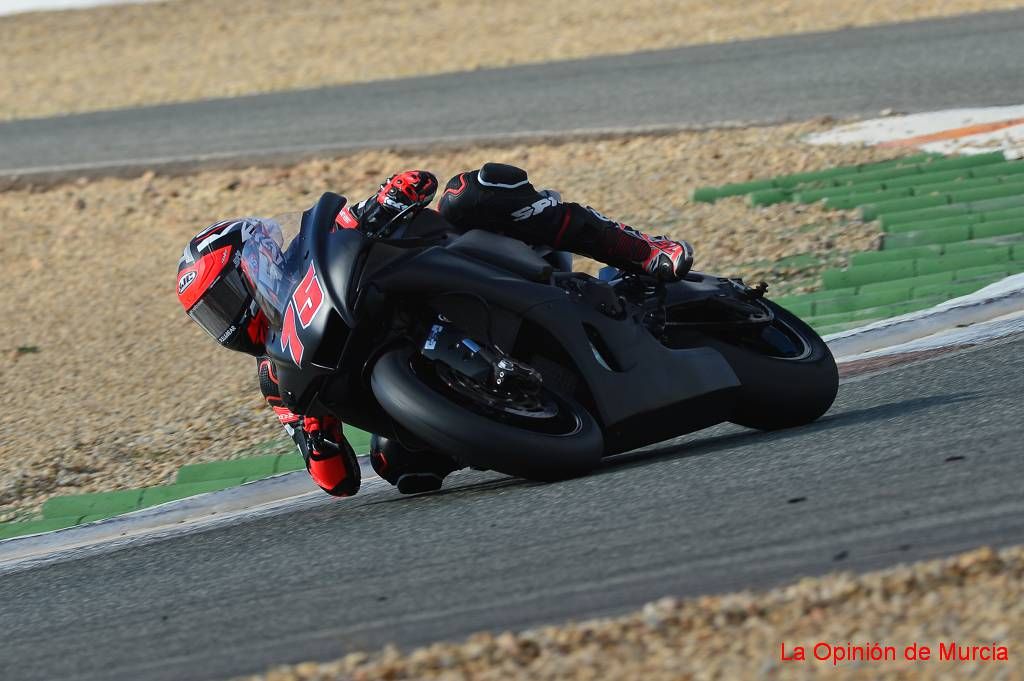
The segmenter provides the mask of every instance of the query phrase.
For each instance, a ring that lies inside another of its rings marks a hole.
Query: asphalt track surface
[[[1024,462],[1019,428],[1024,419],[1024,337],[1013,340],[847,381],[829,415],[809,427],[768,434],[723,426],[621,461],[585,478],[547,486],[481,473],[456,474],[444,493],[408,498],[378,484],[349,500],[329,501],[315,509],[1,576],[0,599],[4,632],[0,640],[0,677],[24,679],[214,679],[261,670],[273,663],[333,657],[353,648],[371,648],[389,641],[414,645],[486,629],[497,630],[623,611],[667,594],[685,595],[767,585],[837,569],[865,569],[987,545],[1024,542]]]
[[[1019,103],[1024,87],[1024,10],[904,24],[683,48],[628,55],[417,78],[0,124],[0,176],[19,172],[94,173],[115,167],[130,170],[214,158],[253,160],[385,145],[416,145],[456,139],[492,139],[498,136],[654,126],[686,126],[738,120],[764,122],[807,119],[819,115],[873,115],[886,108],[902,111]]]

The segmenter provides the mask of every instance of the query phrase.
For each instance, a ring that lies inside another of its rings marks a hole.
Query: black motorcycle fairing
[[[512,272],[530,281],[546,284],[550,279],[553,269],[552,264],[538,255],[535,250],[522,241],[512,239],[481,230],[470,230],[447,245],[448,249]]]
[[[738,388],[739,381],[724,357],[712,348],[672,350],[664,346],[641,324],[628,315],[619,320],[602,313],[584,299],[555,286],[531,282],[449,248],[430,248],[373,280],[373,284],[389,295],[410,299],[435,298],[440,295],[458,293],[478,296],[493,308],[507,310],[547,331],[575,363],[575,368],[587,386],[600,421],[608,427],[642,413],[657,411],[680,405],[676,417],[685,418],[683,404],[703,395]],[[602,352],[612,355],[602,362]],[[491,235],[499,244],[503,237]],[[719,420],[725,420],[726,414],[719,414]]]
[[[290,265],[303,274],[296,276],[298,282],[288,295],[282,326],[269,328],[265,352],[275,361],[283,400],[289,408],[300,413],[307,413],[326,377],[336,369],[338,359],[349,335],[352,316],[349,286],[365,247],[362,238],[332,238],[355,230],[332,231],[334,220],[346,201],[344,197],[328,192],[311,208],[303,213],[296,244],[299,249]]]

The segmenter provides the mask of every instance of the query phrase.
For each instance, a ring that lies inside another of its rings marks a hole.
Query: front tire
[[[371,383],[374,394],[385,411],[404,428],[433,448],[472,468],[489,469],[524,478],[547,481],[561,479],[584,473],[599,465],[603,452],[603,436],[597,423],[589,412],[573,400],[544,389],[545,395],[557,408],[557,416],[532,424],[528,418],[519,419],[491,412],[449,389],[433,370],[433,365],[408,347],[383,354],[373,369]]]

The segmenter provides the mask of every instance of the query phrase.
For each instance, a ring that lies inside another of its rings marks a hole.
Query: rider
[[[218,222],[194,236],[186,248],[178,266],[178,297],[189,316],[225,347],[256,356],[261,391],[301,453],[316,484],[332,495],[347,496],[358,492],[361,472],[354,452],[342,433],[341,423],[334,417],[317,418],[292,412],[281,397],[275,366],[264,349],[270,323],[247,282],[240,253],[243,242],[257,233],[281,244],[280,229],[273,222],[254,217]],[[576,203],[562,202],[558,193],[550,190],[537,191],[529,181],[526,171],[511,165],[488,163],[477,170],[460,173],[449,180],[437,206],[441,215],[459,229],[484,228],[539,245],[573,251],[631,272],[644,273],[668,282],[678,280],[689,271],[694,254],[688,242],[652,237]],[[334,229],[374,230],[394,220],[404,222],[431,203],[438,186],[435,176],[426,170],[409,170],[389,177],[372,196],[353,206],[345,205],[336,217]],[[446,456],[426,451],[411,452],[384,437],[372,436],[370,462],[376,473],[405,493],[437,490],[458,464]]]

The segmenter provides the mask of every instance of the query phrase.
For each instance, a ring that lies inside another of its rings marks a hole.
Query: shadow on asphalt
[[[588,477],[618,472],[633,467],[645,466],[660,461],[703,456],[755,442],[762,444],[782,442],[792,438],[840,427],[856,426],[925,410],[944,405],[977,400],[984,394],[976,391],[906,399],[865,408],[829,414],[807,426],[771,432],[758,431],[727,424],[711,427],[737,429],[718,435],[700,437],[700,433],[686,435],[681,438],[694,438],[679,442],[679,438],[647,448],[621,454],[606,459],[602,467],[591,472]],[[545,484],[512,477],[503,477],[447,487],[439,491],[407,496],[398,494],[366,503],[367,506],[406,502],[418,499],[429,499],[453,495],[461,496],[490,493],[495,490],[516,487],[535,486]]]
[[[430,499],[454,495],[465,496],[479,494],[485,494],[497,489],[502,489],[512,487],[518,487],[537,486],[545,484],[520,478],[506,477],[484,480],[479,482],[464,484],[455,483],[450,487],[446,486],[454,481],[446,479],[444,488],[436,492],[429,492],[412,495],[402,495],[396,492],[396,496],[369,502],[363,505],[369,506],[402,502],[406,502],[418,499]],[[489,472],[480,474],[502,475],[495,473]],[[473,474],[468,472],[462,474]]]
[[[760,431],[747,429],[699,439],[680,442],[673,440],[648,448],[613,456],[606,460],[604,466],[591,474],[598,475],[636,466],[643,466],[656,461],[703,456],[755,442],[762,444],[780,442],[811,433],[827,431],[839,427],[855,426],[891,418],[950,404],[978,400],[984,393],[975,391],[906,399],[861,409],[827,414],[816,422],[800,427],[777,431]],[[733,428],[742,428],[739,426],[725,426]]]

